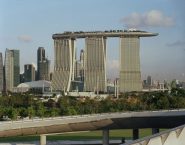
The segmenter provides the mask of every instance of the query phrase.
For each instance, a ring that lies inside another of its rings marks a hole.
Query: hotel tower
[[[91,91],[98,92],[107,92],[106,63],[106,38],[111,37],[115,37],[119,38],[120,42],[120,59],[119,57],[120,65],[119,88],[120,93],[121,92],[142,91],[142,87],[140,65],[140,37],[145,37],[156,36],[159,34],[133,29],[127,30],[120,30],[102,31],[82,32],[84,31],[76,32],[68,32],[53,34],[54,44],[54,70],[52,84],[54,90],[58,90],[71,91],[71,84],[74,79],[74,70],[76,51],[75,45],[75,41],[80,38],[85,38],[85,50],[83,56],[84,57],[83,62],[83,67],[84,77],[82,80],[84,84],[84,91],[91,92]]]
[[[98,91],[105,92],[107,91],[106,78],[106,38],[104,37],[91,37],[89,38],[85,38],[85,59],[84,78],[84,91]]]
[[[75,57],[75,39],[54,39],[54,71],[52,81],[52,89],[57,90],[70,91],[71,83],[72,80],[74,80],[74,75]]]

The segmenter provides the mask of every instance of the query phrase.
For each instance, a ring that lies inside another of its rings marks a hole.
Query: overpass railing
[[[65,116],[54,117],[44,118],[40,118],[24,119],[18,120],[12,121],[14,120],[10,121],[0,121],[0,126],[2,123],[5,124],[15,123],[30,122],[43,121],[60,120],[72,119],[85,118],[91,118],[95,117],[99,119],[110,119],[112,116],[113,118],[118,116],[119,117],[121,115],[125,115],[125,117],[132,116],[132,114],[139,113],[159,113],[172,112],[185,111],[185,109],[174,109],[172,110],[161,110],[145,111],[130,111],[122,112],[108,113],[92,114],[79,115]]]

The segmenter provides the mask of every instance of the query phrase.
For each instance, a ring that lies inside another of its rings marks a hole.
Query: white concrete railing
[[[184,125],[171,129],[168,130],[151,136],[136,140],[130,143],[120,144],[123,145],[185,145],[185,125]]]

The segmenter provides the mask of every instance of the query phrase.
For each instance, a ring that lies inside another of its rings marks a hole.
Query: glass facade
[[[20,84],[20,55],[19,57],[20,53],[19,55],[19,50],[11,50],[13,53],[13,64],[14,68],[13,71],[14,69],[13,75],[14,73],[14,85],[13,86],[15,87]]]
[[[50,78],[50,62],[45,56],[45,49],[43,47],[39,47],[37,53],[37,68],[38,66],[37,73],[37,80],[48,80],[49,82]]]
[[[34,68],[33,64],[28,64],[24,65],[24,82],[28,82],[35,81],[35,66]]]

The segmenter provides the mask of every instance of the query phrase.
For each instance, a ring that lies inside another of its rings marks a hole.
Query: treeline
[[[0,118],[1,120],[6,117],[12,120],[16,120],[18,117],[21,118],[30,117],[28,118],[39,117],[51,117],[69,115],[79,115],[84,114],[103,113],[111,112],[132,111],[152,110],[167,109],[172,109],[185,108],[185,90],[181,89],[171,89],[171,93],[167,92],[156,92],[136,93],[136,92],[121,94],[118,99],[111,97],[111,96],[105,99],[95,98],[96,99],[84,98],[76,98],[68,96],[62,97],[56,102],[50,98],[47,102],[43,102],[36,97],[27,93],[28,94],[8,94],[10,95],[0,97]]]

